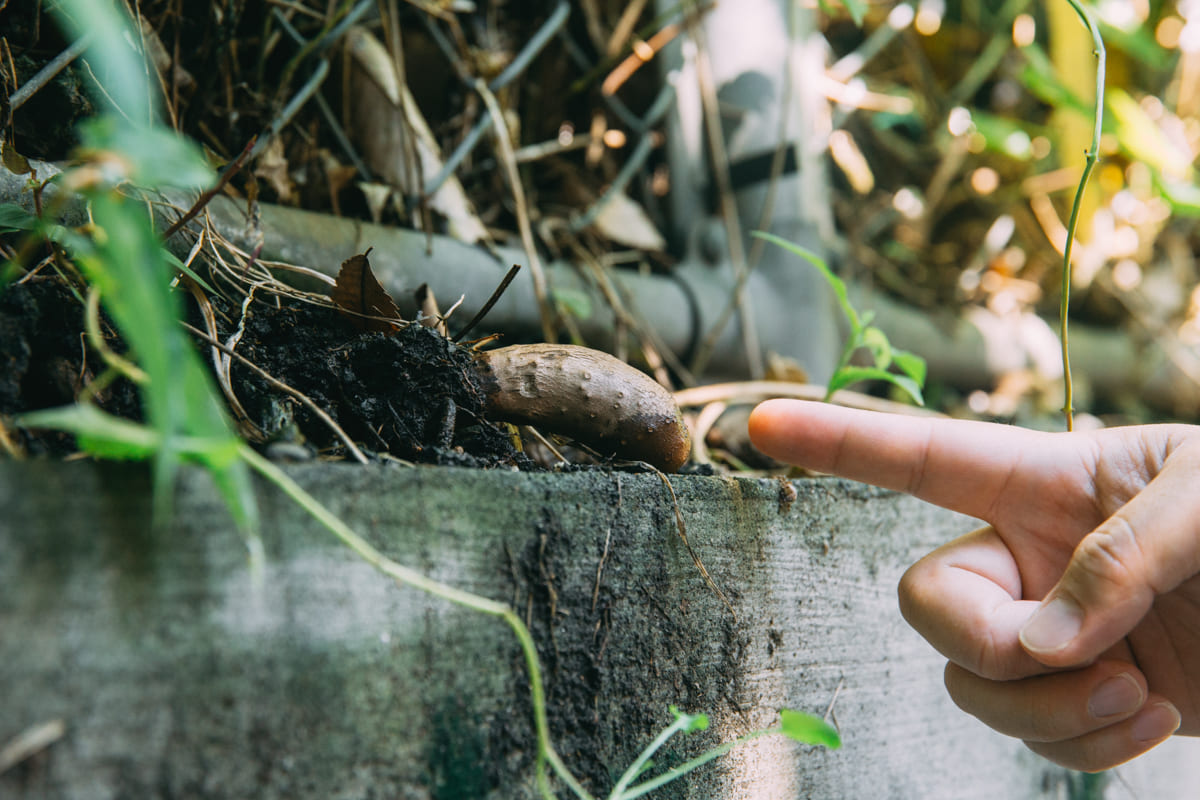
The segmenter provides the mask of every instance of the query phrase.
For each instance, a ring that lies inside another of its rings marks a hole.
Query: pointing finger
[[[1024,453],[1036,452],[1050,434],[980,422],[894,415],[838,407],[829,404],[795,400],[768,400],[756,407],[749,420],[750,436],[756,447],[769,456],[804,467],[914,494],[925,500],[975,517],[985,516],[1020,465]]]

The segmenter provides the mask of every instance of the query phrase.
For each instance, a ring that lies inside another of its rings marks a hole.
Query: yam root
[[[512,346],[478,353],[486,398],[486,413],[493,418],[515,423],[532,425],[544,431],[567,436],[605,455],[646,462],[665,472],[676,472],[690,455],[690,435],[672,395],[644,373],[610,355],[581,346],[538,344]]]

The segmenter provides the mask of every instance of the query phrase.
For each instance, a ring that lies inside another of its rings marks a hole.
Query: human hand
[[[786,462],[901,491],[988,522],[988,526],[937,549],[909,569],[899,584],[900,606],[907,621],[949,660],[944,681],[954,702],[996,730],[1023,739],[1030,749],[1063,766],[1090,771],[1109,768],[1149,750],[1173,734],[1200,735],[1200,427],[1181,425],[1140,426],[1069,434],[1040,432],[980,422],[889,415],[803,401],[773,400],[758,405],[749,419],[751,439],[762,452]]]

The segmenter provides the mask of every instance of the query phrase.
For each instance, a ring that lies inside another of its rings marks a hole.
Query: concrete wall
[[[514,605],[532,626],[546,671],[553,738],[565,761],[600,794],[669,718],[668,705],[711,713],[710,730],[669,744],[655,761],[664,766],[773,720],[781,705],[822,714],[830,707],[846,743],[836,753],[763,738],[654,796],[679,798],[977,798],[1193,798],[1200,780],[1197,742],[1177,739],[1111,777],[1088,780],[1043,762],[955,709],[941,688],[942,661],[900,619],[893,592],[902,569],[931,547],[973,527],[971,521],[900,496],[834,480],[801,481],[789,508],[776,480],[674,477],[689,537],[714,579],[731,599],[737,618],[710,592],[679,539],[669,497],[656,476],[590,472],[541,475],[447,469],[306,465],[289,472],[389,556],[449,583]],[[0,773],[0,798],[532,798],[531,710],[520,653],[506,625],[396,585],[363,563],[270,488],[261,492],[268,562],[262,586],[252,583],[240,542],[202,473],[185,473],[170,529],[149,528],[146,473],[136,466],[7,462],[0,468],[0,746],[39,723],[61,719],[66,733],[42,752]]]

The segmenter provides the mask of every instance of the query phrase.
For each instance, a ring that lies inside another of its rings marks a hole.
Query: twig
[[[505,291],[520,270],[520,264],[514,264],[510,269],[489,298],[476,314],[452,340],[456,343],[462,340],[489,312]]]
[[[119,105],[106,88],[104,83],[96,76],[89,63],[86,59],[82,59],[81,62],[88,75],[91,80],[93,89],[102,95],[108,102],[111,108],[115,111],[128,122],[142,125],[143,121],[134,121],[123,108]]]
[[[21,447],[13,438],[10,434],[9,429],[5,422],[5,418],[0,415],[0,450],[9,458],[13,460],[22,460],[24,457],[24,453]]]
[[[308,80],[269,125],[264,133],[260,135],[251,150],[249,158],[257,157],[270,142],[294,116],[320,86],[329,72],[328,60],[320,59]]]
[[[81,37],[64,50],[9,96],[9,112],[10,116],[68,65],[81,55],[90,44],[91,34]]]
[[[838,684],[823,717],[827,722],[831,722],[835,728],[840,728],[834,709],[845,683],[844,675],[839,680]]]
[[[605,51],[609,57],[614,57],[620,54],[624,44],[634,33],[634,26],[647,5],[648,0],[631,0],[627,4],[612,32]]]
[[[374,180],[373,174],[368,167],[350,141],[344,129],[322,94],[318,93],[315,98],[319,110],[329,126],[329,129],[343,152],[357,171],[362,180],[369,182]]]
[[[644,129],[635,148],[607,189],[585,212],[571,221],[571,229],[577,232],[592,224],[600,213],[614,197],[622,192],[636,173],[643,165],[653,149],[654,137],[651,128],[658,123],[670,108],[675,98],[675,87],[668,82],[661,90],[646,115],[642,125]]]
[[[784,63],[784,74],[780,92],[781,99],[780,104],[778,130],[778,143],[772,156],[766,191],[757,227],[758,230],[769,230],[774,216],[774,209],[780,181],[787,159],[787,155],[796,148],[789,131],[789,122],[794,92],[793,82],[794,74],[794,47],[788,47],[786,53]],[[747,279],[759,261],[766,246],[766,241],[756,238],[751,244],[747,260]],[[796,11],[793,9],[788,12],[794,29]],[[730,298],[730,306],[735,299],[735,295]]]
[[[231,359],[222,351],[214,347],[211,351],[212,360],[217,379],[233,414],[246,428],[246,432],[252,435],[259,442],[267,440],[265,432],[251,420],[233,389],[231,374]],[[193,295],[210,336],[215,341],[218,335],[216,316],[209,297],[193,281],[187,280],[187,287]],[[193,253],[201,246],[202,241],[198,240]],[[252,294],[247,293],[247,303]],[[232,341],[229,350],[233,349]]]
[[[274,388],[285,393],[301,402],[307,409],[321,419],[343,443],[356,460],[364,464],[369,463],[367,459],[344,430],[323,410],[306,395],[272,376],[249,359],[210,336],[187,323],[180,321],[184,328],[213,347],[238,360]]]
[[[560,464],[567,465],[571,463],[552,442],[535,427],[530,425],[525,425],[520,428],[543,446],[547,448]]]
[[[748,371],[753,378],[760,378],[765,372],[763,360],[748,294],[744,290],[748,275],[748,266],[739,214],[729,171],[729,159],[718,109],[718,99],[710,61],[707,56],[703,32],[698,22],[696,13],[687,14],[686,21],[689,34],[700,45],[697,49],[695,63],[701,98],[704,126],[712,161],[711,173],[717,188],[722,219],[725,226],[731,264],[736,282],[735,295],[740,319]],[[701,373],[723,330],[723,325],[713,327],[704,337],[690,366],[692,373]]]
[[[149,377],[141,368],[122,357],[109,348],[100,329],[99,307],[100,291],[94,283],[89,287],[85,307],[85,328],[90,343],[107,365],[135,383],[143,385],[149,381]]]
[[[486,87],[494,93],[503,88],[526,68],[565,23],[570,13],[570,3],[561,0],[542,26],[530,39],[505,70]],[[424,187],[424,193],[431,197],[457,168],[462,161],[474,148],[493,121],[493,113],[489,108],[445,161],[441,169]]]
[[[633,45],[632,52],[612,70],[602,83],[601,92],[606,95],[612,95],[643,65],[649,62],[664,47],[677,37],[680,30],[678,24],[671,24],[666,26],[648,40],[639,40]]]
[[[853,51],[840,58],[826,71],[828,76],[838,82],[847,82],[859,72],[877,55],[904,29],[911,23],[914,13],[912,5],[898,4],[888,15],[886,24],[879,26]]]
[[[291,0],[266,0],[268,4],[290,10],[320,21],[324,17],[319,13],[303,5],[302,3]]]
[[[229,181],[242,167],[256,145],[256,137],[252,137],[236,159],[225,167],[215,184],[209,189],[201,193],[190,209],[164,232],[162,236],[163,240],[168,240],[193,218],[227,185]]]
[[[632,48],[632,44],[625,46],[619,52],[607,56],[593,65],[584,55],[581,47],[565,29],[562,37],[567,47],[568,55],[585,71],[582,76],[574,80],[567,90],[569,95],[576,95],[595,83],[602,75],[607,74],[624,54]],[[715,0],[703,0],[703,2],[691,4],[692,11],[686,11],[684,3],[675,3],[660,13],[632,34],[637,38],[643,40],[654,35],[657,31],[674,22],[681,16],[681,11],[703,15],[716,6]],[[594,42],[595,49],[604,50],[604,42]]]
[[[612,527],[610,523],[606,529],[606,536],[601,556],[598,562],[597,567],[591,606],[591,613],[594,614],[596,610],[601,584],[601,580],[604,567],[608,557],[611,539]],[[618,498],[617,507],[619,510],[620,504],[620,491],[619,474],[618,477]]]
[[[1092,142],[1086,154],[1085,164],[1074,199],[1068,223],[1062,273],[1062,294],[1060,303],[1062,355],[1064,384],[1064,412],[1067,430],[1073,430],[1073,386],[1070,368],[1068,328],[1068,315],[1072,273],[1071,254],[1079,212],[1089,176],[1098,159],[1099,143],[1102,131],[1106,54],[1105,47],[1099,31],[1089,12],[1076,0],[1067,0],[1092,36],[1095,48],[1093,53],[1097,59],[1096,78],[1096,99]]]
[[[714,401],[703,406],[700,413],[696,415],[691,427],[692,441],[692,456],[694,461],[700,464],[711,464],[712,460],[707,447],[706,438],[712,428],[728,407],[727,403],[723,401]]]
[[[647,325],[629,310],[629,303],[622,299],[623,291],[615,271],[608,269],[572,235],[568,245],[578,260],[587,267],[586,276],[590,277],[612,310],[618,325],[622,325],[629,329],[639,341],[647,362],[659,362],[652,368],[659,383],[670,388],[669,374],[661,368],[663,364],[669,365],[682,385],[695,385],[695,379],[651,326]]]
[[[639,462],[650,468],[660,479],[665,486],[670,496],[677,526],[677,531],[695,565],[703,577],[708,586],[727,608],[736,621],[737,614],[724,592],[710,575],[705,566],[693,548],[686,534],[686,526],[679,505],[678,499],[673,486],[668,476],[652,465],[643,462]]]
[[[793,97],[793,48],[788,48],[785,59],[784,74],[781,90],[781,107],[779,113],[778,144],[773,153],[765,196],[758,223],[757,230],[769,230],[774,213],[774,209],[780,178],[787,160],[787,153],[797,147],[788,134],[791,101]],[[750,245],[746,269],[736,280],[734,289],[712,328],[713,332],[723,331],[739,304],[745,284],[760,260],[766,244],[765,240],[756,238]],[[701,346],[700,353],[706,347],[715,347],[715,338]]]
[[[972,60],[970,66],[962,78],[949,93],[944,107],[957,106],[969,101],[1000,64],[1005,56],[1012,51],[1012,38],[1011,34],[1012,22],[1029,4],[1031,0],[1008,0],[995,15],[993,25],[996,32],[983,50],[981,54]]]
[[[549,289],[533,237],[523,185],[513,154],[513,148],[500,106],[494,95],[483,80],[479,78],[474,86],[491,114],[494,123],[498,153],[512,192],[519,233],[529,263],[535,294],[539,307],[543,333],[546,342],[554,343],[557,339],[554,323],[556,315],[550,302]]]
[[[45,749],[59,740],[66,734],[66,723],[61,719],[53,719],[28,728],[7,742],[0,750],[0,773]]]

